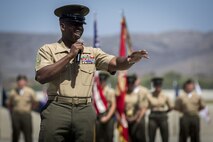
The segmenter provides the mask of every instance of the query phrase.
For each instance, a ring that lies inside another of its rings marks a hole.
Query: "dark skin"
[[[35,79],[42,84],[47,83],[51,81],[56,77],[63,71],[65,67],[70,61],[71,60],[75,58],[79,51],[79,50],[83,51],[84,50],[83,43],[77,41],[82,35],[84,30],[83,25],[84,24],[73,22],[67,22],[63,20],[60,20],[60,26],[62,34],[62,40],[67,47],[70,48],[70,53],[65,56],[61,59],[53,64],[49,65],[46,66],[37,71],[36,74]],[[126,70],[130,68],[133,64],[139,61],[143,58],[149,58],[148,56],[148,52],[144,50],[139,50],[141,51],[136,51],[131,54],[130,56],[126,57],[115,57],[111,60],[109,64],[108,69],[109,72],[113,72],[117,70]]]
[[[77,41],[81,36],[84,30],[83,25],[83,24],[71,23],[61,20],[60,22],[60,26],[62,34],[62,40],[67,47],[70,47],[70,51],[69,54],[68,54],[61,59],[55,63],[44,67],[36,72],[36,80],[43,84],[51,81],[62,72],[67,64],[74,58],[75,58],[79,51],[80,50],[84,51],[83,50],[83,43]]]

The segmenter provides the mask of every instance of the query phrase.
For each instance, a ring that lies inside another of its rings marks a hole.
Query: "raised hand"
[[[148,52],[145,50],[138,50],[140,51],[136,51],[132,52],[132,54],[128,56],[128,62],[131,63],[135,63],[141,60],[142,58],[149,59]]]
[[[72,45],[70,49],[70,53],[69,54],[73,57],[75,57],[81,49],[82,53],[84,49],[83,42],[78,41]]]

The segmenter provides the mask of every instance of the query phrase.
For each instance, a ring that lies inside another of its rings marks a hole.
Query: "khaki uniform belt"
[[[151,111],[151,114],[166,114],[168,112],[164,111]]]
[[[57,96],[51,97],[53,96],[49,97],[48,98],[49,101],[53,101],[63,103],[74,105],[87,104],[91,103],[92,101],[91,97],[71,97]]]

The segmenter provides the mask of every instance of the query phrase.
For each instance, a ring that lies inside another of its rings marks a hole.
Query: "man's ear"
[[[60,27],[61,31],[64,31],[65,29],[65,24],[62,22],[60,22]]]

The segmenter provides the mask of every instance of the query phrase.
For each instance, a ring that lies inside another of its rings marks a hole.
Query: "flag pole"
[[[94,12],[94,25],[93,29],[94,27],[94,32],[93,45],[94,48],[100,48],[100,44],[98,35],[97,24],[97,14],[98,13]]]
[[[0,75],[0,126],[2,126],[1,122],[2,120],[1,116],[2,116],[3,100],[1,99],[3,99],[2,95],[3,97],[3,84],[2,86],[3,83],[1,73]],[[2,133],[1,135],[2,131],[2,127],[0,127],[0,139],[1,141]]]
[[[94,14],[94,28],[93,26],[94,30],[94,36],[93,43],[93,47],[96,48],[96,44],[97,36],[97,31],[96,26],[97,28],[97,20],[96,19],[97,15],[95,11]]]

